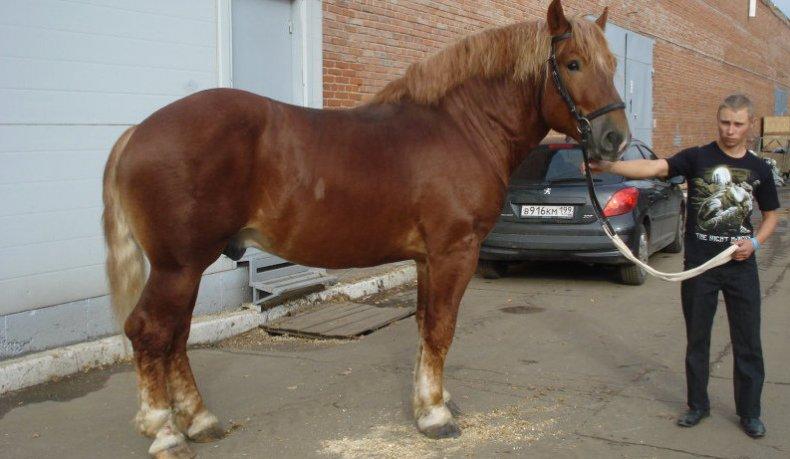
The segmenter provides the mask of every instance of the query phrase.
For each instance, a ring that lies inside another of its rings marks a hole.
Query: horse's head
[[[548,10],[547,29],[552,38],[552,50],[544,84],[541,110],[543,117],[552,129],[566,134],[585,144],[591,159],[616,160],[627,145],[630,135],[628,124],[621,99],[614,85],[614,75],[616,60],[609,50],[603,33],[607,16],[607,8],[595,22],[575,18],[569,19],[565,17],[560,0],[553,0]]]

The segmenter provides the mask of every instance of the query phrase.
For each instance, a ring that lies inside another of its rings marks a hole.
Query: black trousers
[[[760,335],[760,308],[761,304],[758,273],[755,257],[741,262],[731,261],[691,279],[682,282],[681,291],[682,306],[686,324],[687,342],[686,358],[687,400],[689,408],[707,410],[710,406],[707,390],[709,375],[710,349],[712,324],[717,307],[719,290],[723,293],[728,317],[734,361],[734,395],[737,414],[742,417],[759,417],[761,409],[760,402],[762,389],[765,376]],[[699,264],[686,261],[686,270]]]

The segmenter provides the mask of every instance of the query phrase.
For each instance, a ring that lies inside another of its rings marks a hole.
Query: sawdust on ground
[[[358,437],[346,437],[322,441],[320,454],[348,459],[366,458],[439,457],[455,454],[469,454],[478,447],[488,444],[504,445],[513,451],[518,451],[548,435],[556,436],[560,433],[556,429],[557,419],[551,416],[557,407],[532,408],[526,409],[520,405],[513,405],[486,413],[478,413],[458,416],[457,420],[463,434],[457,439],[431,440],[419,434],[414,426],[388,424],[373,427],[369,433]]]

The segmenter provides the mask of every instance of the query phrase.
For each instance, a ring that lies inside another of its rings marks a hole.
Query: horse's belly
[[[390,262],[418,257],[422,251],[417,231],[376,230],[375,226],[339,224],[329,224],[317,221],[308,225],[294,225],[281,232],[273,231],[269,228],[247,228],[240,233],[239,241],[246,247],[254,247],[293,262],[310,266],[330,268],[344,268],[373,266]]]

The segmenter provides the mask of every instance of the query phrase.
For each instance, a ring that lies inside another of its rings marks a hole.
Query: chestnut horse
[[[446,405],[449,396],[443,389],[443,366],[452,339],[460,300],[475,270],[480,245],[500,214],[510,173],[551,128],[579,139],[577,124],[546,69],[553,36],[571,37],[556,43],[556,59],[568,93],[583,114],[621,100],[613,85],[615,62],[603,34],[607,11],[595,22],[565,16],[559,0],[551,2],[546,21],[522,23],[488,30],[468,37],[408,69],[404,77],[390,83],[367,104],[349,110],[317,110],[289,105],[232,88],[202,91],[168,105],[124,133],[112,149],[104,175],[104,227],[108,250],[107,269],[115,310],[133,347],[142,407],[134,420],[141,433],[155,438],[148,453],[160,457],[191,457],[193,453],[186,440],[211,441],[224,435],[217,418],[207,410],[197,389],[186,353],[191,317],[202,272],[223,252],[232,257],[254,246],[296,263],[327,268],[362,267],[409,259],[416,261],[418,282],[417,324],[421,336],[414,375],[413,410],[419,431],[431,438],[458,436],[459,429]],[[629,136],[626,117],[620,109],[594,119],[587,147],[593,159],[617,159]],[[151,262],[147,281],[145,257]]]

